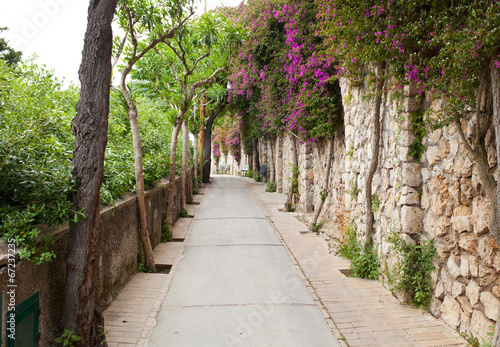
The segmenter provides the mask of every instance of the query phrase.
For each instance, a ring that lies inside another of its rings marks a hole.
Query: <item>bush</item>
[[[268,192],[276,192],[277,188],[277,183],[274,181],[268,181],[266,187],[265,191]]]
[[[377,253],[373,245],[363,245],[357,240],[356,231],[356,227],[354,223],[351,223],[348,229],[346,241],[340,245],[340,255],[352,262],[350,268],[354,276],[363,278],[374,279],[378,279],[379,273],[379,263]]]
[[[75,213],[71,199],[74,183],[71,172],[74,141],[71,131],[71,121],[75,114],[74,106],[78,98],[78,91],[74,86],[64,91],[60,82],[52,77],[52,73],[36,66],[31,62],[19,65],[15,71],[0,60],[0,148],[0,233],[4,241],[13,240],[20,250],[21,259],[29,259],[38,264],[52,259],[55,255],[50,249],[52,242],[51,237],[43,237],[41,243],[36,242],[41,232],[34,226],[38,224],[59,225],[70,220],[77,221],[81,214]]]
[[[415,307],[422,308],[427,308],[432,298],[432,282],[431,273],[435,268],[433,264],[433,260],[436,255],[436,250],[434,246],[433,240],[426,241],[422,241],[416,244],[411,243],[407,244],[396,232],[391,232],[386,240],[394,244],[394,249],[401,255],[401,260],[396,264],[390,274],[393,291],[405,293],[407,295],[409,304]]]
[[[14,242],[19,250],[21,258],[30,260],[37,264],[52,260],[56,256],[52,250],[53,238],[49,236],[42,237],[37,225],[58,225],[69,221],[76,222],[85,216],[80,211],[75,211],[71,199],[75,184],[72,174],[72,155],[74,143],[71,127],[71,122],[75,115],[75,106],[79,96],[79,90],[73,86],[63,91],[61,83],[53,77],[53,73],[43,69],[31,62],[12,68],[0,59],[0,150],[0,234],[3,240],[10,243]],[[123,98],[120,93],[113,92],[111,96],[108,135],[108,144],[106,149],[101,197],[102,204],[109,204],[126,192],[135,190],[134,160],[131,133]],[[145,188],[153,186],[159,179],[168,175],[171,126],[169,124],[170,111],[162,101],[137,97],[142,141]],[[178,149],[177,167],[180,171],[181,151]]]

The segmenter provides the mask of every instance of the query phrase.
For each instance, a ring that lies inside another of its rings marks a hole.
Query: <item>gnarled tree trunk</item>
[[[385,64],[383,64],[379,71],[380,78],[377,84],[375,94],[375,102],[373,116],[374,131],[372,143],[373,152],[371,154],[371,160],[368,167],[368,174],[366,179],[365,196],[365,212],[366,216],[365,227],[365,247],[372,245],[372,238],[374,223],[374,215],[372,207],[372,184],[374,175],[378,166],[378,160],[380,149],[380,111],[383,93],[383,88],[385,80]]]
[[[292,178],[291,185],[288,192],[286,201],[284,205],[284,211],[289,212],[293,211],[292,205],[296,203],[294,196],[296,195],[298,188],[298,176],[299,172],[298,169],[298,155],[297,142],[296,138],[294,134],[291,135],[292,155]]]
[[[178,117],[174,126],[173,132],[171,140],[170,157],[170,162],[169,185],[169,192],[167,205],[166,222],[169,231],[172,231],[173,223],[174,200],[176,187],[175,188],[176,171],[176,167],[177,145],[178,137],[183,123],[182,118]]]
[[[151,272],[156,272],[154,256],[150,240],[147,223],[145,201],[145,196],[144,177],[142,159],[142,153],[137,110],[135,105],[128,94],[124,95],[128,105],[128,115],[130,122],[133,141],[136,190],[136,196],[139,214],[140,230],[140,238],[143,248],[145,260],[145,265]]]
[[[268,177],[269,181],[274,182],[276,181],[275,172],[275,163],[274,152],[273,150],[275,146],[275,140],[272,136],[269,140],[269,161],[268,159],[269,164],[268,173]]]
[[[213,123],[216,117],[209,117],[206,123],[204,132],[202,153],[203,163],[203,171],[202,176],[203,174],[202,181],[204,183],[208,183],[210,182],[211,158],[212,154],[211,143],[211,139]]]
[[[66,284],[64,294],[61,322],[62,327],[72,330],[83,339],[78,342],[78,346],[92,346],[98,344],[98,325],[103,325],[102,315],[97,311],[95,299],[95,262],[98,233],[100,200],[100,194],[107,137],[109,106],[109,95],[111,80],[111,59],[113,39],[111,25],[117,0],[91,0],[88,11],[88,22],[79,74],[81,84],[80,99],[76,106],[77,113],[72,123],[72,128],[75,135],[75,146],[73,154],[74,173],[77,183],[73,199],[77,211],[83,210],[86,219],[77,223],[70,229],[66,258]]]
[[[194,155],[193,159],[194,175],[194,190],[197,191],[198,191],[199,187],[198,182],[198,162],[197,164],[198,156],[198,149],[199,135],[200,134],[196,133],[194,135]]]
[[[186,187],[187,181],[188,157],[188,132],[189,134],[188,128],[187,121],[184,121],[182,127],[183,132],[182,153],[182,161],[181,184],[182,188],[181,201],[181,209],[186,211],[187,207],[187,191]]]
[[[254,173],[260,175],[260,161],[258,147],[258,138],[253,138],[253,165]]]
[[[323,181],[320,201],[319,206],[315,208],[315,212],[312,220],[310,224],[309,229],[312,231],[317,222],[327,196],[328,196],[329,189],[330,173],[332,165],[333,159],[333,155],[334,139],[332,136],[329,140],[329,143],[327,155],[327,161],[324,175],[323,176]]]

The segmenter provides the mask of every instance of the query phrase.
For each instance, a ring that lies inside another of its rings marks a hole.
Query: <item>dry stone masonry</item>
[[[500,253],[493,239],[488,233],[490,210],[489,203],[481,186],[477,170],[461,142],[455,124],[427,133],[421,143],[426,147],[419,162],[409,155],[410,147],[416,138],[411,128],[411,114],[419,110],[440,110],[442,101],[417,98],[418,94],[412,86],[405,88],[403,97],[394,97],[394,88],[387,81],[381,107],[381,138],[378,166],[372,184],[372,193],[378,197],[379,207],[375,213],[374,240],[380,258],[392,265],[394,251],[385,236],[392,231],[399,233],[406,242],[434,239],[438,256],[435,262],[436,269],[433,273],[433,298],[429,309],[433,315],[441,318],[449,325],[485,339],[500,312]],[[369,97],[370,91],[363,87],[351,86],[348,80],[341,80],[344,114],[344,126],[335,133],[334,151],[328,193],[320,220],[327,219],[323,231],[329,239],[344,240],[347,225],[353,221],[357,226],[358,236],[362,238],[365,233],[365,210],[363,194],[372,154],[372,139],[374,135],[373,115],[374,99]],[[302,144],[299,149],[299,184],[300,202],[298,208],[303,213],[313,212],[321,198],[320,193],[325,172],[328,140],[322,139],[309,148]],[[290,186],[292,154],[291,141],[287,135],[272,141],[260,141],[259,150],[262,164],[274,157],[278,192],[286,193]],[[490,167],[498,178],[494,142],[494,133],[490,130],[486,142]],[[473,122],[466,119],[461,122],[466,137],[473,131]]]

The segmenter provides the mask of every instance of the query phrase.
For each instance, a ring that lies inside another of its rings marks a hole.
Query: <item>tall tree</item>
[[[16,50],[9,46],[8,42],[4,38],[0,38],[0,59],[5,61],[10,65],[16,64],[17,63],[21,60],[22,52]],[[4,28],[0,28],[0,33],[4,31],[8,30],[5,26]]]
[[[144,253],[146,267],[151,271],[156,272],[154,256],[149,236],[146,215],[144,192],[144,177],[142,159],[141,142],[139,129],[138,112],[132,96],[126,86],[127,77],[136,63],[159,43],[172,38],[174,34],[195,12],[191,1],[188,5],[188,12],[184,13],[185,2],[176,0],[158,3],[150,1],[130,0],[122,0],[118,11],[119,23],[126,30],[129,43],[124,45],[125,63],[121,70],[121,90],[127,104],[129,121],[131,125],[133,139],[135,170],[137,203],[139,212],[140,228],[140,237]],[[148,32],[149,36],[141,43],[139,35],[144,32]]]
[[[76,106],[77,114],[71,125],[76,139],[73,157],[74,172],[77,182],[76,191],[73,196],[76,210],[82,210],[86,217],[84,221],[76,223],[70,230],[66,259],[66,284],[63,303],[62,325],[67,329],[74,330],[81,339],[78,343],[79,347],[97,345],[98,325],[102,323],[102,315],[97,311],[95,299],[95,277],[94,273],[99,219],[100,195],[108,124],[109,104],[109,96],[111,81],[111,58],[113,38],[111,24],[117,0],[91,0],[89,5],[87,30],[85,36],[81,65],[79,71],[81,86],[80,99]]]
[[[138,76],[151,81],[157,91],[161,93],[177,111],[177,115],[174,121],[174,129],[171,141],[170,183],[166,222],[170,231],[173,224],[173,205],[175,193],[176,158],[178,137],[183,123],[186,119],[194,101],[199,99],[202,94],[217,80],[219,74],[226,69],[232,50],[236,29],[232,26],[225,16],[219,13],[209,12],[178,31],[170,41],[163,41],[164,45],[158,46],[155,50],[157,54],[148,56],[148,60],[144,62]],[[182,175],[186,174],[183,170]]]

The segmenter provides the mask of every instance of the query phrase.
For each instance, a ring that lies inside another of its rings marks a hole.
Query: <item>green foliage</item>
[[[81,340],[81,337],[78,336],[74,334],[76,332],[73,330],[69,330],[65,328],[63,334],[59,337],[55,339],[55,342],[62,344],[62,346],[67,347],[73,347],[75,343]]]
[[[483,341],[482,345],[477,337],[475,337],[472,333],[465,331],[460,333],[460,336],[466,340],[468,346],[477,347],[491,347],[495,329],[495,326],[490,326],[489,329],[490,331],[487,333],[488,337],[487,339],[482,339]]]
[[[108,135],[108,142],[106,150],[101,198],[102,204],[112,204],[126,192],[134,191],[135,187],[134,158],[131,130],[123,97],[118,90],[111,93]],[[159,180],[169,175],[170,149],[170,143],[172,128],[170,123],[171,111],[162,100],[137,97],[136,103],[139,113],[139,121],[143,159],[144,183],[146,189],[154,187]],[[177,158],[179,162],[181,156]],[[177,166],[180,167],[180,161]]]
[[[188,217],[188,213],[186,209],[181,209],[180,215],[182,218],[186,218]]]
[[[349,149],[346,153],[346,157],[350,158],[351,159],[352,159],[354,152],[354,148],[353,144],[351,144]]]
[[[373,194],[371,200],[372,206],[372,210],[374,213],[377,212],[380,206],[380,200],[378,195],[377,194]]]
[[[148,268],[146,266],[144,262],[142,261],[137,263],[137,268],[138,272],[145,273],[151,273],[152,271]]]
[[[360,191],[360,190],[357,185],[357,178],[353,180],[348,181],[350,186],[349,190],[346,192],[355,200],[357,200],[358,195]]]
[[[84,215],[74,210],[70,199],[75,184],[71,173],[72,165],[72,153],[74,140],[71,133],[71,120],[75,113],[74,108],[79,92],[73,87],[67,90],[62,90],[61,83],[52,77],[52,72],[41,69],[31,62],[19,65],[15,71],[0,59],[0,138],[0,233],[4,241],[13,240],[19,249],[21,258],[30,260],[38,264],[50,260],[55,256],[51,249],[52,239],[48,236],[42,236],[36,224],[57,225],[70,221],[77,222]],[[41,243],[36,242],[41,237]]]
[[[322,219],[321,222],[318,223],[314,223],[312,227],[312,232],[316,233],[320,233],[319,232],[325,223],[327,221],[324,219]]]
[[[327,194],[324,190],[321,190],[320,193],[321,200],[324,201],[326,200]]]
[[[254,171],[252,170],[248,170],[246,173],[246,177],[253,178],[254,176]]]
[[[258,174],[260,173],[254,173],[253,177],[256,183],[257,182],[262,182],[262,177]]]
[[[422,156],[425,150],[425,146],[421,143],[426,134],[426,130],[424,118],[424,110],[419,110],[411,113],[411,122],[410,129],[416,136],[416,138],[410,146],[408,155],[414,159],[415,161],[420,162]]]
[[[10,47],[8,43],[4,38],[0,38],[0,60],[6,61],[5,62],[9,65],[13,65],[19,62],[20,62],[22,54],[20,51],[17,51]],[[0,28],[0,33],[9,29],[5,28]]]
[[[172,238],[172,234],[168,226],[168,224],[166,221],[166,213],[164,213],[163,216],[163,220],[161,232],[161,242],[164,243],[169,242]]]
[[[277,183],[274,181],[268,181],[266,187],[265,191],[268,192],[276,192],[277,188]]]
[[[107,342],[105,338],[106,335],[109,331],[105,329],[102,325],[98,325],[98,332],[97,341],[100,345],[107,346]]]
[[[354,276],[363,278],[374,279],[378,279],[379,273],[379,262],[375,247],[371,244],[363,246],[357,239],[355,224],[352,221],[347,231],[347,238],[345,242],[340,245],[340,255],[345,258],[350,260],[351,264],[350,268]]]
[[[83,211],[75,211],[71,199],[75,184],[72,174],[72,156],[74,141],[70,124],[75,114],[75,106],[79,96],[79,90],[73,86],[63,91],[61,83],[53,77],[53,73],[36,66],[32,61],[18,64],[15,70],[0,59],[0,149],[0,235],[4,241],[15,243],[22,259],[27,259],[37,264],[52,260],[55,256],[52,247],[54,240],[52,236],[42,234],[37,225],[59,225],[67,222],[76,223],[84,218]],[[127,118],[121,94],[111,93],[108,141],[106,150],[101,198],[102,203],[109,204],[126,192],[135,190],[133,154],[129,120]],[[169,110],[163,102],[139,97],[137,103],[141,116],[141,131],[143,135],[144,171],[146,187],[151,187],[158,180],[168,174],[169,151],[171,127],[168,123]]]
[[[431,273],[435,268],[433,264],[433,260],[436,255],[436,251],[433,240],[426,241],[422,241],[416,244],[412,243],[407,244],[398,233],[393,231],[387,236],[387,241],[392,243],[394,248],[398,253],[400,257],[400,261],[396,263],[391,273],[393,285],[392,290],[398,292],[407,294],[409,304],[415,307],[422,308],[427,308],[432,297],[432,282]]]

